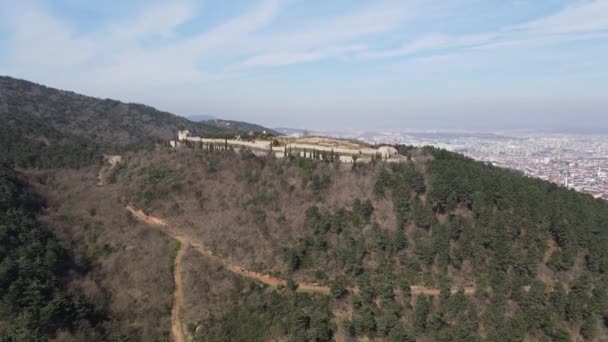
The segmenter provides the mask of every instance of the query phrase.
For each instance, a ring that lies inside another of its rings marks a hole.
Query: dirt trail
[[[185,341],[182,331],[182,326],[179,313],[183,300],[183,289],[182,266],[182,260],[188,245],[180,242],[180,246],[174,260],[174,267],[173,271],[174,277],[174,288],[173,303],[171,315],[171,326],[173,341],[177,342],[181,342]]]
[[[105,165],[109,163],[109,171],[122,161],[122,157],[119,155],[107,155],[105,156],[104,157],[104,163],[100,168],[97,177],[97,186],[102,187],[104,186],[104,173]]]
[[[102,187],[104,186],[104,167],[106,166],[102,166],[99,170],[97,177],[97,186]]]
[[[420,286],[412,286],[410,287],[411,291],[411,295],[419,295],[438,296],[442,293],[440,289],[431,288]],[[473,287],[469,286],[470,287],[464,287],[464,291],[465,295],[471,295],[475,294],[477,288]],[[453,294],[457,293],[460,289],[461,288],[453,288],[449,291]]]
[[[559,249],[558,245],[557,244],[553,238],[551,238],[547,240],[547,248],[544,253],[543,256],[543,263],[546,264],[550,261],[552,254]]]
[[[286,280],[281,279],[257,272],[251,271],[217,256],[202,244],[195,239],[179,231],[168,224],[165,220],[146,214],[132,205],[127,205],[126,209],[134,215],[138,219],[150,225],[158,227],[164,232],[181,242],[183,244],[192,246],[196,251],[222,265],[231,272],[253,279],[272,286],[286,285]],[[330,289],[327,287],[312,283],[298,283],[298,290],[324,293],[329,295]]]
[[[183,301],[182,270],[182,258],[188,246],[192,246],[196,251],[222,265],[232,272],[248,278],[253,279],[271,286],[286,286],[286,280],[278,278],[265,274],[248,270],[219,257],[195,239],[176,229],[170,225],[164,220],[147,214],[133,205],[127,204],[125,208],[139,220],[149,225],[155,226],[164,232],[180,242],[180,247],[174,261],[174,280],[175,284],[174,299],[171,318],[173,339],[180,342],[184,341],[181,323],[179,319],[179,309]],[[298,291],[313,292],[327,294],[331,292],[329,287],[313,283],[298,283]],[[421,294],[435,296],[441,295],[439,289],[430,288],[419,286],[411,286],[412,294],[416,295]],[[121,155],[110,155],[105,157],[105,163],[109,164],[110,170],[123,161]],[[98,183],[96,184],[101,187],[105,186],[104,179],[104,172],[105,166],[101,166],[97,176]],[[465,287],[465,294],[470,295],[474,294],[476,290],[474,287]],[[452,289],[451,292],[456,293],[459,289]]]
[[[230,262],[214,254],[202,244],[195,239],[181,232],[170,225],[163,219],[146,214],[141,210],[130,204],[125,207],[131,213],[138,219],[150,225],[157,227],[183,244],[192,246],[196,251],[222,265],[231,272],[247,277],[272,286],[286,285],[286,280],[281,279],[257,272],[251,271]],[[329,287],[311,283],[298,283],[298,290],[301,291],[315,292],[328,294],[331,292]],[[411,286],[411,291],[413,295],[420,295],[439,296],[441,291],[438,289],[419,286]],[[475,287],[465,287],[464,291],[466,295],[473,295],[476,291]],[[459,289],[455,288],[450,291],[455,294]]]

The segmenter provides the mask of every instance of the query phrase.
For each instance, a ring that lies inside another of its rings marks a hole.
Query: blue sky
[[[147,104],[185,116],[202,114],[261,123],[266,125],[332,129],[505,129],[528,128],[608,131],[608,0],[387,0],[365,1],[346,0],[180,1],[91,1],[69,0],[12,1],[0,0],[0,73],[90,95]]]

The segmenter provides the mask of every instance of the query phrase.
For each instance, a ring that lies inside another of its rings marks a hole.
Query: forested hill
[[[21,166],[80,166],[97,160],[103,152],[118,152],[122,150],[148,147],[158,140],[167,140],[175,137],[177,129],[187,129],[196,134],[223,132],[223,129],[211,124],[192,122],[185,118],[140,104],[130,104],[108,99],[101,99],[80,95],[72,92],[55,89],[22,80],[0,76],[0,152],[1,158],[11,160]]]
[[[195,133],[232,134],[225,130],[164,113],[145,106],[95,99],[5,77],[0,79],[0,157],[18,165],[23,177],[49,202],[42,212],[11,167],[0,167],[0,341],[25,340],[30,329],[40,340],[68,333],[89,341],[113,337],[110,332],[120,330],[136,341],[169,337],[174,308],[185,332],[193,341],[240,340],[352,341],[356,340],[403,341],[604,341],[608,339],[608,202],[432,147],[395,146],[407,159],[399,163],[373,162],[350,164],[292,156],[285,158],[258,156],[248,151],[189,148],[153,148],[155,141],[173,138],[177,129],[188,129]],[[105,153],[120,153],[122,161],[116,165],[92,165]],[[270,287],[251,274],[283,281],[286,286]],[[122,207],[127,203],[153,218],[145,220]],[[184,303],[171,302],[181,292]],[[323,291],[305,291],[313,285]]]
[[[296,306],[293,316],[287,316],[290,337],[308,334],[323,342],[331,334],[338,340],[443,341],[536,341],[605,340],[608,335],[608,203],[565,188],[438,149],[397,146],[403,155],[411,155],[413,160],[401,163],[338,164],[301,158],[269,159],[249,155],[182,149],[178,153],[158,154],[153,158],[131,157],[109,177],[110,186],[151,214],[169,219],[179,229],[212,247],[215,253],[247,268],[304,283],[317,282],[331,289],[332,299],[329,305],[316,296],[321,312],[311,314]],[[255,326],[262,314],[253,308],[268,304],[259,302],[251,307],[239,307],[237,303],[223,302],[213,316],[198,313],[190,322],[203,322],[206,331],[228,332],[236,314],[242,327]],[[269,329],[265,339],[280,338]],[[234,333],[242,337],[252,332],[244,329]]]
[[[89,265],[88,260],[79,255],[56,238],[52,232],[39,222],[37,216],[41,208],[41,201],[34,196],[27,185],[20,181],[16,173],[8,166],[0,164],[0,341],[44,341],[60,332],[66,340],[101,340],[107,338],[116,341],[122,341],[115,328],[105,325],[106,315],[92,305],[78,289],[68,289],[68,280],[88,271]]]
[[[487,249],[470,250],[467,254],[473,256],[495,268],[522,275],[536,275],[536,263],[546,251],[547,265],[555,271],[573,270],[578,257],[583,256],[587,270],[604,274],[608,273],[608,202],[544,181],[525,177],[515,172],[485,165],[454,153],[428,148],[436,159],[429,163],[429,172],[432,176],[429,192],[430,205],[435,212],[455,213],[460,208],[464,208],[470,212],[478,227],[474,245],[481,246]],[[490,260],[486,253],[488,247],[495,249]]]
[[[272,129],[267,128],[260,125],[255,124],[246,122],[230,120],[216,119],[209,119],[202,122],[213,125],[222,129],[230,131],[237,131],[250,132],[248,131],[257,132],[262,132],[264,131],[269,134],[276,135],[282,135],[282,134]]]

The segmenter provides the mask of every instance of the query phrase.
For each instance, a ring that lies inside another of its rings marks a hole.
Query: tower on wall
[[[190,136],[190,132],[187,130],[181,130],[179,131],[178,132],[178,141],[179,141],[188,140],[186,139]]]

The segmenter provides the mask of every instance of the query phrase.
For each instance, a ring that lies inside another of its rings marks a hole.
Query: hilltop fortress
[[[192,136],[188,130],[178,131],[177,141],[171,140],[171,146],[175,148],[186,144],[206,148],[221,149],[248,149],[257,155],[265,155],[272,154],[279,159],[288,156],[300,156],[306,158],[325,160],[338,160],[343,163],[369,162],[374,159],[395,162],[407,160],[405,156],[399,155],[397,149],[391,146],[385,146],[375,147],[361,142],[314,136],[306,137],[296,137],[284,136],[274,137],[269,140],[242,140],[239,136],[235,139],[219,139],[198,137]]]

